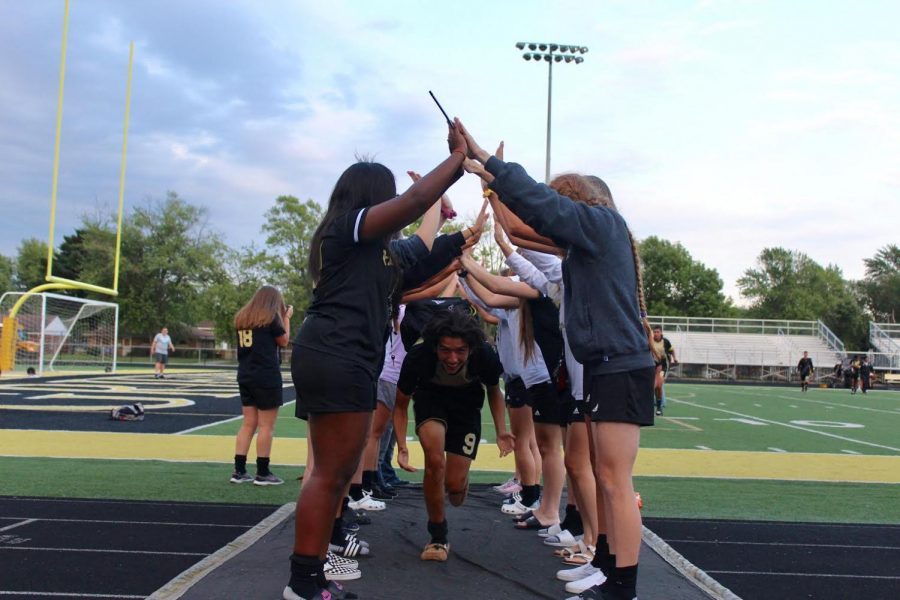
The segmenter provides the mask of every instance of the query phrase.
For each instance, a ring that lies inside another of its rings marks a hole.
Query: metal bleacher
[[[843,343],[820,321],[771,320],[679,317],[650,317],[651,323],[661,325],[665,335],[673,345],[679,364],[671,374],[675,376],[710,379],[788,380],[803,352],[808,351],[818,371],[827,372],[845,355]]]
[[[875,351],[872,363],[877,370],[900,370],[900,323],[881,323],[869,322],[869,341]]]

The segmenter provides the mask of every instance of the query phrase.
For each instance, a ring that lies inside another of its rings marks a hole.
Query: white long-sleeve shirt
[[[486,310],[490,314],[499,319],[497,334],[497,348],[499,357],[504,369],[504,374],[507,380],[517,377],[521,378],[526,388],[549,381],[548,370],[539,347],[534,343],[531,360],[526,363],[524,350],[519,340],[519,333],[520,311],[516,309],[506,309],[489,307],[473,291],[464,278],[459,278],[470,299]]]
[[[521,248],[506,258],[507,264],[523,281],[552,299],[559,307],[560,323],[564,344],[564,355],[570,382],[571,393],[576,400],[583,400],[583,365],[576,360],[571,351],[566,333],[564,317],[565,312],[564,293],[564,286],[562,278],[562,261],[558,257],[548,254]]]

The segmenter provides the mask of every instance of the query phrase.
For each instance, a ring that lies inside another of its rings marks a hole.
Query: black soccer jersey
[[[395,256],[411,261],[427,253],[427,247],[416,236],[392,243],[396,248],[396,254],[390,253],[381,240],[361,241],[359,236],[369,208],[352,211],[335,219],[321,238],[321,277],[313,292],[313,300],[293,344],[349,360],[362,366],[376,379],[381,369],[391,312],[391,298],[400,279],[399,266],[394,264]]]
[[[237,380],[239,384],[260,387],[275,387],[280,388],[282,384],[278,347],[275,340],[286,333],[282,325],[280,319],[276,319],[268,326],[246,330],[237,330],[237,353],[239,362]]]
[[[808,358],[801,358],[798,364],[798,371],[802,374],[806,374],[810,373],[813,369],[813,363],[812,359],[807,357]]]
[[[406,395],[425,395],[444,399],[461,404],[466,404],[480,408],[484,399],[484,388],[498,385],[503,370],[496,352],[489,344],[485,344],[471,351],[467,362],[457,374],[449,375],[438,361],[435,352],[423,344],[416,345],[408,353],[403,363],[397,385],[398,389]]]

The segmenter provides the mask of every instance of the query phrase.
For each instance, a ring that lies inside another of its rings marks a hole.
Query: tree
[[[47,244],[35,238],[23,239],[19,246],[15,266],[15,288],[24,291],[45,283],[47,263]]]
[[[732,316],[736,312],[731,302],[722,292],[723,283],[717,271],[692,258],[689,252],[679,243],[673,243],[651,235],[640,243],[640,251],[643,267],[644,290],[648,305],[648,313],[652,315],[667,316],[724,317]]]
[[[900,315],[900,262],[900,247],[892,244],[879,249],[873,258],[864,259],[866,270],[864,279],[859,282],[859,291],[866,306],[876,321],[895,323]]]
[[[5,292],[13,290],[14,270],[14,261],[10,258],[0,254],[0,296]]]
[[[867,326],[865,317],[854,294],[853,286],[844,279],[840,269],[832,264],[824,268],[803,253],[780,248],[765,248],[759,256],[756,269],[748,269],[737,282],[743,296],[751,301],[750,314],[758,318],[779,319],[822,320],[846,345],[848,349],[862,349],[866,348]]]
[[[207,227],[206,210],[189,204],[172,192],[168,192],[165,202],[150,202],[146,206],[136,207],[123,224],[122,254],[119,293],[122,329],[133,335],[143,335],[148,337],[162,326],[168,326],[175,337],[184,337],[188,327],[195,324],[204,317],[204,295],[225,277],[222,264],[227,251],[218,234]],[[105,268],[111,278],[112,265],[110,260]],[[95,272],[92,276],[104,276]],[[91,268],[102,268],[101,264]]]
[[[233,342],[235,332],[233,320],[237,312],[269,278],[271,267],[271,259],[263,252],[251,245],[238,251],[230,249],[226,250],[223,262],[224,273],[222,277],[209,286],[203,300],[204,314],[214,322],[216,339]]]
[[[262,228],[263,233],[267,234],[266,242],[267,246],[264,256],[257,258],[260,267],[264,265],[271,270],[269,280],[281,290],[287,303],[293,304],[299,316],[306,308],[312,300],[313,282],[307,266],[311,240],[315,231],[323,217],[323,211],[317,203],[310,199],[303,203],[293,196],[279,196],[274,206],[265,213],[266,220]]]

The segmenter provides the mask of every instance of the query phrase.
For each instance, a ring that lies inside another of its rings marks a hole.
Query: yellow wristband
[[[484,198],[488,198],[494,193],[492,189],[486,188],[483,192],[483,196]]]

